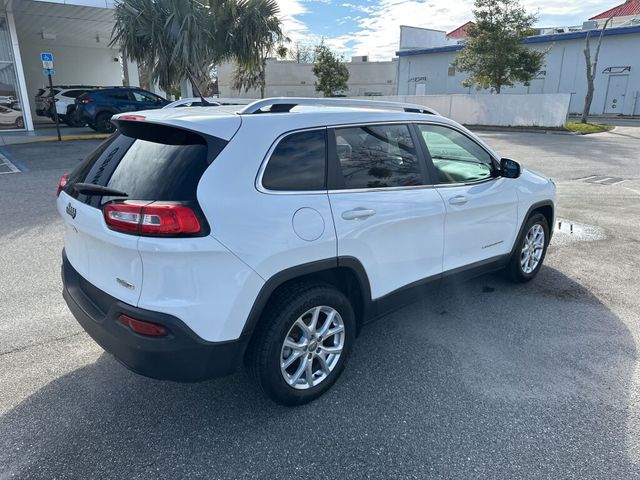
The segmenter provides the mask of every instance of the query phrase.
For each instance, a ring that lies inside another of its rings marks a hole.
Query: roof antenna
[[[211,106],[212,104],[205,99],[197,85],[191,73],[192,72],[187,71],[187,75],[191,83],[192,87],[200,98],[203,106]]]

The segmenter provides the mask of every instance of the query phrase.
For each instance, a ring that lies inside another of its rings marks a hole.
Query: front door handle
[[[468,200],[467,199],[466,197],[461,195],[457,195],[449,199],[449,203],[452,205],[462,205],[466,204]]]
[[[343,212],[341,216],[345,220],[349,220],[362,219],[367,218],[376,214],[376,211],[372,209],[357,208],[357,209],[350,210]]]

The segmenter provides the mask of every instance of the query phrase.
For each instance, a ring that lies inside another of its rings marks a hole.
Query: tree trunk
[[[592,79],[588,82],[587,89],[587,94],[586,92],[584,107],[581,118],[581,123],[587,123],[591,105],[593,99],[594,91],[594,87]]]
[[[623,4],[606,20],[600,32],[600,33],[593,63],[591,61],[591,54],[590,43],[591,31],[587,32],[586,37],[584,53],[586,65],[587,83],[587,93],[585,97],[585,101],[580,123],[587,123],[594,92],[594,82],[597,71],[597,66],[601,47],[605,31],[609,24],[617,14]]]
[[[497,85],[495,88],[496,94],[500,94],[501,90],[501,85]]]
[[[591,61],[590,48],[590,32],[587,32],[584,52],[586,68],[587,82],[587,92],[585,98],[581,119],[581,123],[587,123],[594,92],[593,69]]]
[[[260,78],[260,94],[262,99],[265,98],[266,76],[266,58],[263,58],[262,61],[261,65]]]

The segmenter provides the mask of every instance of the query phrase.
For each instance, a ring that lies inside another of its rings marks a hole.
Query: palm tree
[[[283,37],[280,20],[277,16],[279,8],[275,0],[120,0],[115,9],[115,23],[110,45],[119,45],[125,57],[147,66],[154,81],[166,90],[188,78],[199,92],[209,80],[209,72],[214,65],[226,60],[233,60],[249,69],[255,69],[264,64],[264,58]]]
[[[217,29],[219,43],[226,46],[225,51],[230,53],[224,60],[235,60],[236,65],[233,74],[233,87],[238,90],[244,89],[259,88],[263,98],[266,79],[266,58],[273,55],[283,58],[286,54],[286,47],[282,44],[290,40],[283,35],[280,21],[278,17],[279,7],[276,0],[209,0],[209,5],[213,12],[213,16],[218,19],[222,29]]]

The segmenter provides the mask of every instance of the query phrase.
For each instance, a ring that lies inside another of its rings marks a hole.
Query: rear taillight
[[[113,230],[125,233],[154,236],[174,236],[198,234],[201,230],[201,225],[194,211],[189,206],[169,203],[155,202],[151,203],[147,202],[126,201],[122,203],[112,203],[105,205],[103,209],[104,217],[108,227]]]
[[[69,175],[68,173],[64,173],[60,179],[57,190],[57,194],[55,195],[59,196],[59,195],[66,185],[68,180]]]
[[[136,115],[128,114],[126,115],[121,115],[118,119],[118,120],[135,121],[144,121],[146,117],[141,115]]]
[[[118,318],[120,322],[135,332],[142,335],[158,337],[167,335],[167,331],[164,326],[151,322],[136,319],[122,313]]]
[[[86,105],[87,104],[91,103],[92,101],[93,103],[93,99],[89,98],[85,98],[81,100],[81,103]]]

